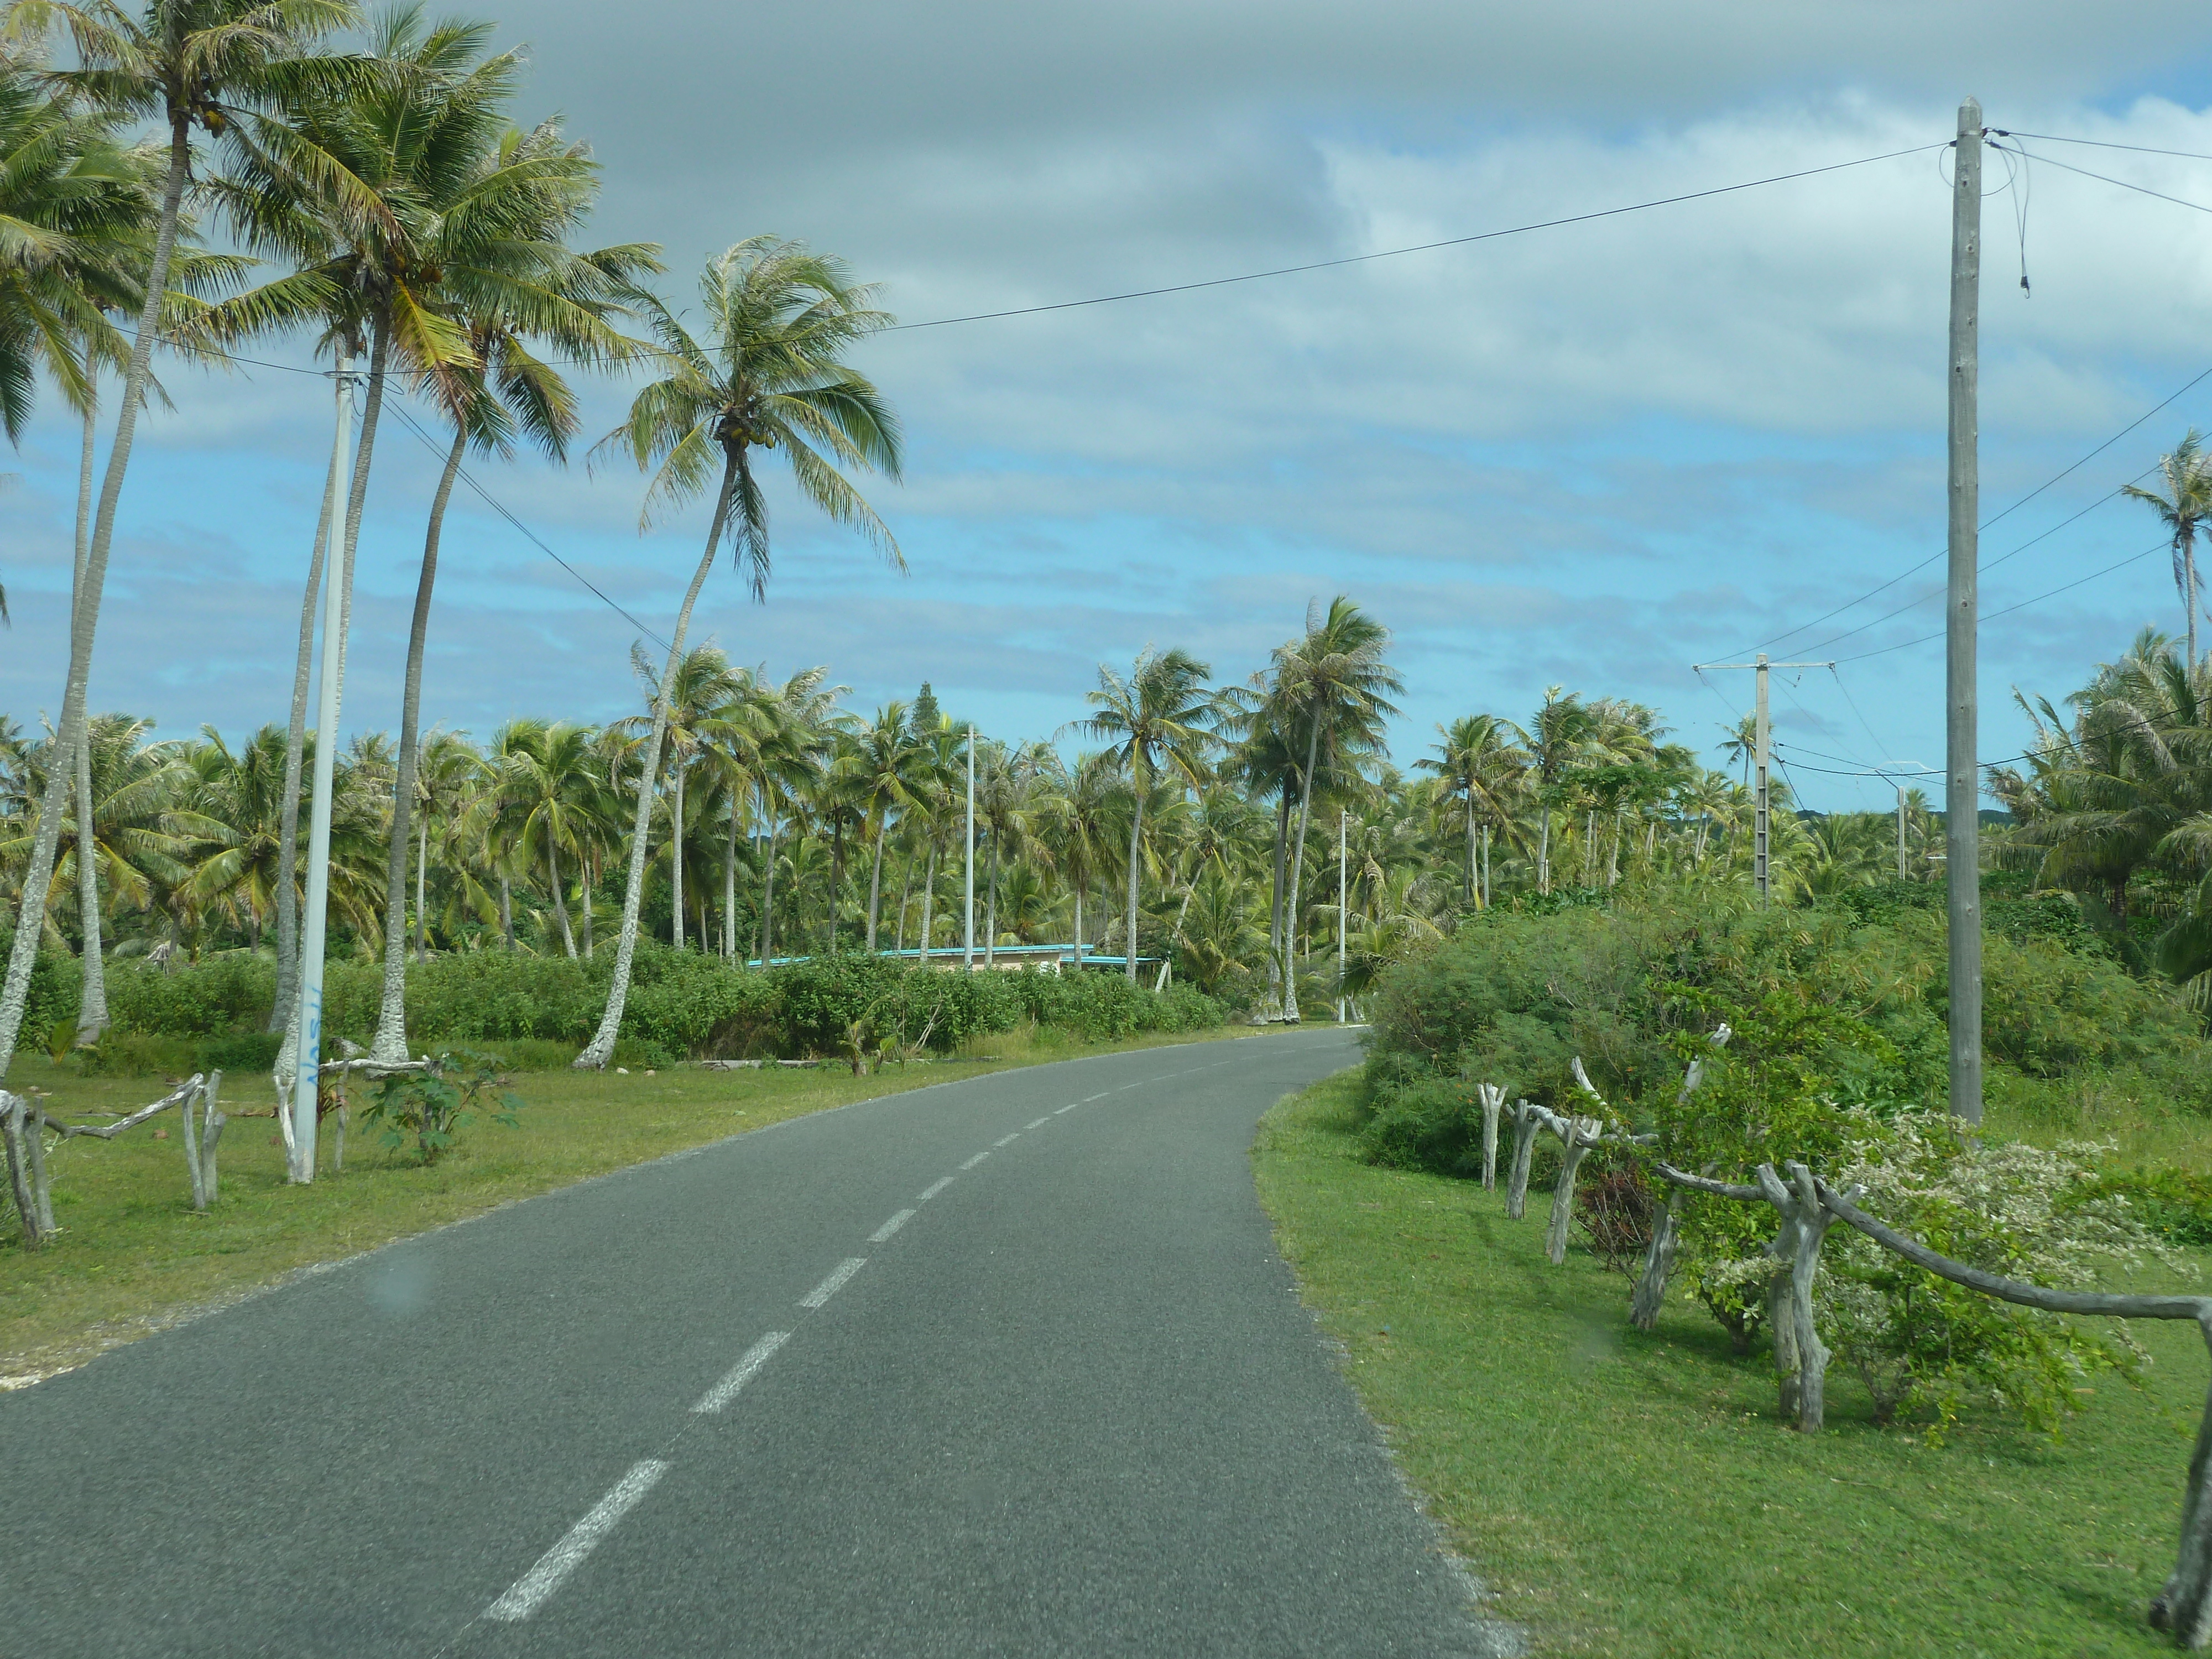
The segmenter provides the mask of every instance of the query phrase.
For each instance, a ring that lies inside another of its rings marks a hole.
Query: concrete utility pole
[[[971,723],[968,730],[967,757],[964,898],[963,971],[972,972],[974,961],[975,903],[974,899],[975,831],[975,730]]]
[[[1753,880],[1760,904],[1765,905],[1770,897],[1771,762],[1771,727],[1769,707],[1769,678],[1771,669],[1833,668],[1834,662],[1771,663],[1763,652],[1752,663],[1692,665],[1693,671],[1751,669],[1755,671],[1755,694],[1753,764],[1754,825],[1753,845]]]
[[[1346,887],[1348,811],[1340,806],[1340,819],[1339,995],[1337,1000],[1337,1018],[1340,1024],[1345,1024],[1346,1018],[1346,969],[1347,891]]]
[[[1947,749],[1946,836],[1948,933],[1950,1111],[1972,1126],[1983,1117],[1981,930],[1978,884],[1978,352],[1983,116],[1979,102],[1970,97],[1960,106],[1955,144],[1948,382],[1948,573],[1947,613]]]
[[[334,782],[344,657],[346,606],[351,576],[342,521],[333,518],[325,561],[325,585],[305,904],[299,947],[299,1008],[292,1081],[289,1181],[311,1183],[314,1174]],[[343,475],[350,431],[351,380],[341,356],[334,376],[337,403],[337,459]],[[336,500],[344,501],[349,485],[342,476]]]
[[[1906,856],[1907,808],[1905,787],[1900,785],[1897,788],[1896,838],[1898,879],[1901,883],[1907,879]]]

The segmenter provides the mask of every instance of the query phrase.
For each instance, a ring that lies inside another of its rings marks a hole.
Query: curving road
[[[1246,1155],[1256,1119],[1276,1098],[1357,1058],[1348,1036],[1329,1030],[1111,1055],[974,1079],[811,1115],[535,1200],[374,1253],[0,1400],[0,1652],[46,1659],[270,1656],[822,1656],[823,1659],[1075,1656],[1462,1656],[1495,1646],[1299,1304],[1254,1196]]]

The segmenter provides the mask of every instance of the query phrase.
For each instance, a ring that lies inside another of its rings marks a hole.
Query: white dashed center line
[[[1024,1127],[1026,1131],[1032,1131],[1048,1123],[1049,1114],[1034,1121]]]
[[[746,1351],[736,1364],[691,1408],[695,1413],[719,1413],[788,1339],[790,1333],[769,1333]]]
[[[567,1576],[590,1554],[605,1535],[651,1490],[670,1467],[665,1461],[646,1460],[635,1464],[624,1476],[569,1532],[486,1610],[488,1619],[507,1623],[526,1619],[552,1595]]]
[[[819,1309],[866,1263],[865,1258],[848,1258],[842,1262],[799,1302],[800,1306],[811,1309]]]
[[[868,1237],[871,1243],[882,1243],[894,1235],[916,1212],[912,1208],[906,1208],[899,1211]]]
[[[919,1195],[916,1200],[917,1204],[927,1202],[943,1191],[952,1183],[954,1177],[946,1176],[935,1182]]]
[[[1063,1115],[1076,1109],[1080,1103],[1073,1103],[1054,1110],[1054,1115]]]
[[[958,1167],[963,1171],[972,1170],[991,1154],[988,1149],[968,1160]]]
[[[1078,1103],[1085,1103],[1104,1098],[1112,1091],[1107,1091],[1085,1097],[1085,1102]]]
[[[1018,1137],[1019,1131],[1010,1133],[994,1143],[994,1149],[1003,1147]]]

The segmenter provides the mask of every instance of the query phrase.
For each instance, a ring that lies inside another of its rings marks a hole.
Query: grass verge
[[[26,1253],[12,1230],[0,1242],[0,1387],[22,1387],[112,1347],[275,1282],[288,1274],[627,1165],[833,1106],[993,1072],[1090,1054],[1262,1035],[1233,1026],[1217,1032],[1166,1034],[1100,1045],[1054,1042],[1048,1032],[998,1033],[967,1056],[854,1078],[842,1070],[667,1071],[596,1075],[562,1069],[520,1074],[514,1088],[526,1103],[518,1130],[478,1122],[441,1162],[426,1168],[363,1133],[356,1107],[343,1174],[329,1171],[326,1121],[323,1166],[311,1188],[286,1186],[280,1140],[270,1113],[275,1096],[266,1076],[224,1079],[222,1104],[233,1116],[220,1143],[221,1201],[206,1215],[194,1215],[174,1112],[108,1141],[76,1137],[49,1155],[58,1237],[42,1252]],[[81,1077],[40,1055],[21,1054],[9,1071],[9,1087],[51,1090],[57,1115],[127,1111],[165,1091],[159,1080]]]
[[[1768,1656],[2145,1656],[2172,1650],[2143,1624],[2144,1607],[2172,1565],[2181,1486],[2205,1390],[2205,1347],[2193,1327],[2144,1323],[2136,1328],[2155,1358],[2140,1389],[2107,1378],[2057,1442],[1998,1422],[1970,1420],[1940,1449],[1907,1431],[1875,1429],[1865,1397],[1840,1370],[1829,1375],[1829,1433],[1808,1438],[1780,1428],[1768,1355],[1736,1361],[1714,1322],[1678,1297],[1650,1336],[1627,1322],[1628,1281],[1578,1248],[1555,1270],[1540,1249],[1547,1194],[1516,1224],[1476,1183],[1374,1168],[1358,1158],[1352,1129],[1358,1073],[1343,1073],[1281,1103],[1265,1120],[1254,1154],[1260,1193],[1310,1303],[1346,1351],[1348,1376],[1455,1543],[1540,1652],[1768,1659]]]

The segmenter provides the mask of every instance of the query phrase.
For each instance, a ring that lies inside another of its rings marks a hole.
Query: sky
[[[767,602],[754,605],[726,561],[710,580],[692,631],[778,677],[820,663],[863,713],[931,681],[947,708],[1007,740],[1053,737],[1081,714],[1099,665],[1177,645],[1241,681],[1331,595],[1347,593],[1389,626],[1406,689],[1393,757],[1407,767],[1457,714],[1528,715],[1551,686],[1646,701],[1714,764],[1753,678],[1698,662],[1837,661],[1774,676],[1776,741],[1802,801],[1828,811],[1888,806],[1893,772],[1942,765],[1949,139],[1967,94],[2029,158],[1989,158],[1982,295],[1982,758],[2016,756],[2032,736],[2014,693],[2062,698],[2148,624],[2178,634],[2183,619],[2158,524],[2117,492],[2212,408],[2212,14],[2176,3],[1547,5],[1241,3],[748,7],[672,0],[635,11],[550,0],[487,10],[532,56],[522,119],[561,113],[605,167],[588,242],[659,241],[679,308],[710,255],[746,234],[775,232],[842,256],[902,322],[857,355],[903,421],[904,477],[861,481],[904,551],[903,574],[776,483]],[[174,409],[145,421],[125,489],[94,668],[93,703],[234,738],[287,714],[307,559],[331,440],[331,396],[302,338],[273,337],[229,373],[166,366]],[[641,706],[630,647],[666,637],[707,527],[704,502],[638,530],[642,482],[626,461],[473,461],[470,474],[523,528],[464,488],[446,529],[424,684],[424,720],[487,736],[516,714],[603,720]],[[49,395],[7,469],[0,708],[33,729],[61,695],[78,428]],[[344,726],[392,729],[435,458],[403,422],[379,434],[348,656]],[[1187,292],[971,322],[942,320],[1326,262],[1817,169],[1819,175],[1461,246]],[[616,424],[635,381],[585,385],[588,438]]]

